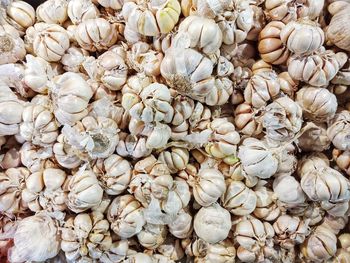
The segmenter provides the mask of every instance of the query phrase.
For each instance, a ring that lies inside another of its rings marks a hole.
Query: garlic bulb
[[[222,33],[219,27],[215,22],[215,21],[207,18],[195,16],[191,15],[184,19],[181,23],[179,27],[179,31],[172,41],[172,47],[178,47],[195,48],[204,53],[209,55],[216,53],[219,49],[222,43]]]
[[[130,26],[130,29],[143,35],[148,36],[156,36],[162,33],[169,33],[174,27],[178,21],[181,11],[180,3],[176,0],[164,0],[156,1],[154,0],[150,2],[148,7],[138,6],[136,3],[130,2],[125,3],[122,8],[122,14],[126,21],[126,24]]]
[[[269,178],[277,172],[279,162],[275,153],[271,152],[267,146],[264,142],[254,138],[246,138],[243,142],[241,146],[239,146],[238,156],[242,162],[242,166],[244,170],[247,174],[251,176],[255,176],[264,179]]]
[[[7,23],[8,23],[14,27],[18,30],[20,34],[23,34],[26,29],[31,26],[35,23],[35,11],[33,7],[28,3],[24,1],[16,0],[15,1],[11,1],[7,6],[5,19]]]
[[[68,2],[67,10],[67,14],[74,25],[79,24],[85,20],[97,18],[99,14],[99,10],[97,8],[93,3],[91,0],[72,0]]]
[[[61,134],[57,137],[57,141],[53,146],[52,150],[57,161],[62,167],[69,168],[69,169],[76,168],[82,163],[82,161],[75,151],[73,147],[69,144],[67,138],[62,134]]]
[[[247,85],[244,91],[244,95],[245,101],[253,106],[253,107],[258,109],[266,105],[270,101],[274,99],[280,92],[280,84],[278,80],[278,77],[276,73],[272,71],[267,71],[265,72],[260,72],[252,76]]]
[[[202,206],[209,206],[216,202],[221,195],[226,191],[226,187],[223,174],[218,170],[211,168],[205,168],[199,170],[198,174],[194,175],[194,177],[189,179],[188,183],[193,189],[193,194],[196,201],[198,203]]]
[[[121,156],[126,157],[141,158],[149,155],[152,151],[152,149],[147,148],[146,143],[146,138],[139,136],[129,134],[125,133],[120,133],[119,136],[120,136],[119,141],[116,148],[116,152]]]
[[[259,120],[259,114],[252,106],[247,103],[243,103],[236,106],[234,113],[235,117],[235,125],[239,131],[245,135],[251,136],[260,134],[262,131],[262,126],[260,121]]]
[[[17,168],[10,168],[4,172],[0,173],[0,180],[1,184],[0,193],[0,211],[4,213],[15,214],[20,213],[25,211],[28,206],[26,202],[22,199],[21,194],[25,186],[25,178],[30,175],[30,171],[22,166]]]
[[[330,124],[328,127],[327,131],[327,135],[332,142],[335,147],[340,150],[348,150],[350,149],[350,145],[348,141],[347,127],[349,124],[350,119],[350,115],[349,111],[343,110],[336,114],[333,119],[332,118]]]
[[[22,145],[20,152],[21,163],[26,167],[32,172],[36,172],[42,170],[42,169],[47,167],[51,167],[55,165],[50,158],[54,157],[53,156],[53,150],[51,146],[47,147],[41,147],[27,142]]]
[[[302,123],[302,108],[295,102],[291,99],[286,96],[277,99],[266,107],[262,117],[262,124],[266,131],[266,135],[269,140],[280,142],[287,141],[293,138],[297,132],[301,129]]]
[[[115,198],[111,203],[108,209],[107,218],[111,225],[111,229],[118,235],[123,238],[128,238],[133,236],[137,234],[141,231],[144,224],[146,223],[143,214],[143,208],[139,202],[131,195],[122,195]]]
[[[348,34],[348,29],[345,22],[349,19],[349,14],[350,6],[348,2],[342,1],[338,1],[331,3],[328,7],[328,11],[332,14],[332,18],[327,28],[326,33],[327,38],[330,42],[343,49],[349,52],[350,48],[349,46],[350,40]]]
[[[54,112],[55,116],[59,122],[70,125],[74,125],[78,121],[85,117],[88,114],[87,105],[93,94],[91,87],[88,84],[79,74],[71,72],[67,72],[63,74],[58,76],[54,80],[54,85],[51,90],[53,94],[53,102],[55,111]]]
[[[215,203],[210,206],[206,207],[202,207],[197,213],[194,218],[194,228],[195,232],[200,238],[209,243],[212,244],[219,242],[223,240],[228,236],[231,225],[231,217],[229,212],[221,207],[219,204]]]
[[[235,258],[236,254],[236,250],[233,244],[230,240],[231,239],[226,239],[220,242],[213,244],[211,244],[207,243],[200,239],[198,239],[193,242],[192,246],[195,247],[195,253],[196,259],[195,257],[196,262],[207,263],[214,262],[223,263],[228,262],[234,258]]]
[[[337,100],[334,94],[328,91],[327,89],[309,86],[305,86],[297,92],[296,101],[301,107],[303,110],[303,115],[307,118],[314,121],[323,121],[330,120],[335,115],[337,107]]]
[[[336,149],[333,149],[332,154],[334,160],[339,168],[344,171],[349,175],[350,172],[349,167],[350,169],[350,152],[348,151],[342,151],[338,149],[334,148]]]
[[[45,261],[56,256],[59,252],[60,248],[60,235],[57,221],[44,213],[39,213],[25,218],[19,222],[14,237],[14,247],[9,250],[9,260],[12,262],[35,261]]]
[[[321,152],[329,148],[331,142],[327,135],[327,128],[326,124],[322,123],[312,123],[311,127],[309,122],[307,125],[309,125],[311,129],[307,129],[298,139],[297,146],[304,151],[314,151]]]
[[[206,0],[202,1],[194,0],[184,0],[182,1],[181,2],[181,6],[183,15],[187,17],[188,15],[193,14],[205,17],[214,18],[223,12],[227,9],[232,9],[232,3],[228,0]]]
[[[273,184],[273,189],[278,201],[280,201],[282,206],[291,208],[296,207],[303,206],[305,203],[306,197],[300,184],[293,176],[289,175],[281,175],[274,179]]]
[[[122,193],[128,186],[130,182],[131,178],[131,167],[128,161],[119,156],[114,153],[105,159],[98,159],[93,169],[99,180],[102,184],[102,186],[107,194],[112,195],[117,195]]]
[[[89,56],[89,52],[86,50],[78,47],[72,46],[71,47],[67,49],[64,55],[63,55],[61,59],[61,63],[63,64],[63,68],[67,71],[74,72],[78,73],[82,71],[83,67],[83,63],[88,56]],[[71,3],[72,1],[68,2]]]
[[[116,43],[118,36],[117,30],[116,28],[116,24],[111,24],[106,20],[102,18],[90,18],[92,19],[87,19],[81,22],[77,27],[74,33],[74,36],[79,45],[83,48],[89,51],[100,51],[105,50],[112,46],[112,45]]]
[[[5,24],[0,26],[0,65],[10,63],[14,63],[18,61],[19,60],[23,60],[26,53],[24,46],[24,43],[19,34],[17,30],[13,27]]]
[[[170,150],[161,152],[158,158],[161,162],[166,164],[168,168],[171,173],[176,173],[180,171],[181,170],[185,169],[189,161],[189,153],[187,149],[178,147],[172,147]]]
[[[29,27],[26,31],[26,35],[25,40],[29,50],[32,50],[34,54],[44,59],[49,62],[55,62],[60,60],[65,52],[69,48],[70,42],[69,37],[67,31],[62,27],[56,24],[37,23],[33,26]]]
[[[283,22],[277,21],[272,21],[265,26],[261,31],[259,35],[259,40],[258,49],[261,57],[265,62],[277,65],[286,63],[290,53],[287,47],[283,43],[281,39],[280,34],[285,25]]]
[[[181,260],[184,256],[184,252],[179,239],[175,239],[171,237],[168,237],[163,244],[160,245],[157,249],[157,250],[160,254],[164,256],[165,259],[171,261],[171,262],[177,260],[175,261]]]
[[[265,186],[266,182],[267,181],[260,180],[254,188],[254,192],[256,196],[256,206],[253,212],[254,216],[260,219],[267,221],[272,221],[276,220],[281,213],[281,210],[276,201],[277,197],[275,193],[272,190]]]
[[[69,189],[67,204],[68,208],[73,211],[77,213],[82,212],[86,210],[95,206],[99,205],[102,199],[103,189],[101,188],[94,172],[88,170],[84,171],[85,170],[80,170],[68,179],[68,191]]]
[[[245,184],[239,181],[232,181],[226,182],[227,186],[226,191],[221,198],[224,208],[228,209],[232,214],[237,215],[244,216],[242,215],[247,215],[253,212],[256,206],[257,197],[253,190],[249,189]]]
[[[61,25],[68,19],[67,8],[68,4],[66,1],[62,0],[48,0],[43,3],[37,7],[36,12],[38,21],[42,21],[49,24],[57,24]]]
[[[287,47],[290,51],[298,55],[306,55],[311,54],[315,51],[321,47],[324,41],[324,33],[322,29],[314,22],[310,20],[306,19],[302,19],[295,22],[293,21],[289,23],[283,28],[281,29],[280,36],[281,40]]]
[[[308,56],[301,57],[298,55],[292,55],[288,61],[288,72],[293,79],[302,81],[307,83],[312,86],[322,87],[327,85],[333,79],[337,73],[340,67],[341,63],[342,52],[336,53],[330,50],[323,51],[321,50],[312,55]]]
[[[167,234],[167,230],[166,226],[162,225],[157,225],[146,223],[143,227],[143,228],[137,235],[138,240],[142,246],[148,249],[155,249],[164,243],[166,239]]]
[[[321,226],[315,228],[315,230],[306,240],[302,245],[301,250],[302,253],[306,259],[316,262],[321,262],[330,259],[336,252],[336,245],[337,239],[334,233],[328,228]]]
[[[38,95],[32,99],[31,104],[25,107],[22,115],[23,121],[20,126],[20,133],[23,138],[27,141],[31,142],[35,145],[40,145],[44,146],[53,144],[58,136],[58,124],[56,120],[52,111],[49,98],[45,96]]]
[[[25,188],[22,192],[22,199],[28,204],[28,208],[32,211],[36,212],[41,210],[45,210],[51,212],[64,211],[66,208],[66,204],[67,192],[65,184],[66,174],[63,170],[55,168],[48,168],[41,171],[35,172],[31,174],[25,178]]]
[[[187,211],[181,209],[172,222],[168,224],[169,232],[174,236],[181,239],[186,238],[192,234],[193,226],[193,218],[191,214]]]

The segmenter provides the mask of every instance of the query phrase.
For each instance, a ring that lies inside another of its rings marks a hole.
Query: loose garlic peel
[[[350,174],[349,112],[350,82],[348,50],[349,1],[321,0],[88,0],[47,0],[35,8],[20,0],[3,0],[0,9],[0,168],[0,262],[5,254],[9,262],[124,262],[128,263],[185,262],[349,262],[350,241],[347,226],[349,218],[350,183],[346,175]]]

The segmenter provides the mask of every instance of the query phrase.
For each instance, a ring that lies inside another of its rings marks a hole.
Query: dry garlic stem
[[[206,207],[202,207],[197,213],[194,218],[194,228],[195,232],[200,238],[209,243],[212,244],[219,242],[225,239],[228,235],[231,228],[231,217],[229,212],[216,203],[215,203],[210,206]]]
[[[111,203],[108,209],[107,216],[108,220],[111,224],[111,229],[118,235],[123,238],[128,238],[133,236],[137,234],[141,231],[144,224],[146,223],[144,217],[143,212],[143,208],[139,202],[131,195],[122,195],[115,198]]]
[[[77,213],[82,212],[95,206],[99,205],[102,199],[103,193],[103,189],[100,187],[99,182],[94,172],[89,170],[83,171],[85,170],[80,170],[68,179],[68,189],[69,191],[67,204],[69,209]]]
[[[19,34],[17,30],[13,27],[5,24],[0,26],[0,65],[10,63],[14,63],[20,60],[23,60],[26,53],[24,46],[24,43]]]
[[[38,261],[45,261],[56,256],[59,252],[60,248],[60,235],[57,221],[53,219],[44,213],[40,213],[35,215],[27,217],[20,221],[17,227],[17,229],[14,235],[14,247],[9,250],[9,258],[11,262]]]
[[[350,143],[348,140],[349,134],[348,136],[348,131],[350,123],[350,112],[345,110],[343,110],[336,114],[334,118],[331,121],[328,127],[327,131],[327,135],[332,142],[335,147],[340,150],[349,150],[350,148]]]

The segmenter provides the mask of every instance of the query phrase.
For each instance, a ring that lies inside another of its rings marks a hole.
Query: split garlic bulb
[[[133,236],[137,234],[141,231],[144,224],[146,223],[144,217],[143,212],[143,208],[139,202],[131,195],[121,195],[115,198],[111,203],[108,209],[107,218],[111,225],[111,229],[118,235],[123,238],[128,238]]]
[[[68,19],[67,8],[68,3],[66,1],[62,0],[49,0],[42,3],[42,4],[37,7],[36,12],[38,21],[42,21],[49,24],[57,24],[61,25]]]
[[[102,200],[103,193],[103,189],[101,188],[94,172],[89,170],[83,171],[85,170],[79,170],[79,171],[72,176],[73,177],[68,178],[68,191],[69,189],[67,204],[68,208],[73,211],[77,213],[82,212],[95,206],[99,205]]]
[[[221,198],[224,208],[228,209],[232,214],[241,216],[249,214],[253,212],[256,206],[257,201],[257,197],[253,190],[249,189],[245,184],[240,181],[232,181],[226,182],[227,186],[226,191]]]
[[[18,61],[19,60],[23,60],[26,52],[24,47],[24,43],[19,34],[17,30],[13,27],[5,24],[0,26],[0,65],[10,63],[14,63]]]
[[[350,145],[347,138],[348,138],[348,127],[350,119],[350,113],[349,111],[343,110],[336,114],[333,119],[332,118],[330,124],[328,127],[327,131],[327,135],[332,142],[335,147],[340,150],[348,150],[350,149]]]
[[[49,159],[53,157],[53,150],[51,146],[47,147],[41,147],[27,142],[22,145],[20,152],[21,163],[26,167],[32,172],[36,172],[41,170],[46,167],[50,167],[56,164]]]
[[[41,23],[37,23],[33,26],[29,27],[26,31],[26,36],[25,40],[30,50],[32,50],[34,54],[44,59],[49,62],[56,62],[60,60],[66,51],[69,47],[70,43],[69,37],[67,31],[62,27],[56,24]]]
[[[78,25],[74,32],[74,36],[79,45],[83,48],[89,51],[100,51],[105,50],[112,46],[112,45],[116,43],[118,36],[117,30],[115,24],[111,24],[106,20],[102,18],[92,18],[83,21]]]
[[[195,232],[198,236],[205,241],[212,244],[219,242],[223,240],[228,236],[231,226],[231,217],[229,212],[216,203],[215,203],[210,206],[206,207],[202,207],[197,213],[194,218],[194,228]]]
[[[59,253],[60,247],[60,235],[57,221],[44,213],[39,213],[25,218],[19,222],[14,237],[14,247],[9,250],[9,258],[12,262],[35,261],[43,261],[55,257]]]
[[[113,154],[105,159],[98,159],[93,169],[101,183],[106,193],[110,195],[117,195],[122,193],[128,186],[130,182],[131,178],[131,167],[129,162],[116,154]]]

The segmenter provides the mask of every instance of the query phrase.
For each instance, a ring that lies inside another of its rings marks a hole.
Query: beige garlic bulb
[[[235,117],[235,125],[239,131],[245,135],[251,136],[255,135],[259,135],[262,131],[262,126],[260,121],[259,120],[259,115],[258,111],[253,108],[252,106],[247,103],[242,103],[236,106],[234,113]]]
[[[309,86],[305,86],[297,92],[296,101],[303,109],[303,115],[308,119],[315,121],[323,121],[330,120],[335,115],[337,108],[337,100],[334,94],[333,94],[326,89],[322,88]]]
[[[56,120],[52,111],[49,98],[41,95],[37,95],[37,96],[33,98],[30,104],[24,108],[22,116],[23,120],[20,126],[20,133],[23,138],[27,141],[31,142],[35,145],[43,145],[41,146],[52,145],[55,141],[59,134],[58,127],[59,126]]]
[[[195,252],[196,256],[195,261],[199,263],[207,263],[214,262],[223,263],[231,261],[236,255],[236,250],[233,243],[230,239],[226,239],[220,242],[213,244],[208,244],[210,243],[201,244],[205,242],[199,238],[198,240],[194,241],[193,247],[194,246],[198,246],[198,256]],[[200,244],[196,245],[196,243]]]
[[[106,193],[110,195],[117,195],[122,193],[128,186],[130,182],[131,178],[131,167],[129,162],[116,154],[113,154],[105,159],[98,159],[94,165],[93,170],[97,176],[103,187]]]
[[[126,194],[116,197],[111,203],[108,209],[107,218],[111,225],[111,229],[118,235],[123,238],[128,238],[133,236],[137,234],[141,231],[144,224],[146,223],[143,214],[143,208],[139,202],[131,195]]]
[[[348,151],[342,151],[338,149],[334,148],[332,152],[332,155],[334,160],[339,168],[344,171],[349,175],[350,173],[350,152]]]
[[[53,96],[54,112],[55,116],[60,123],[68,124],[73,125],[84,117],[88,114],[87,106],[89,101],[93,95],[92,89],[91,88],[81,75],[71,72],[67,72],[57,77],[54,80],[54,85],[52,89]]]
[[[55,257],[59,253],[60,247],[60,235],[58,223],[56,220],[44,213],[39,213],[25,218],[19,222],[14,237],[14,247],[11,248],[9,253],[10,261],[14,262],[35,261],[43,261]]]
[[[185,169],[189,161],[189,153],[187,149],[178,147],[172,147],[172,148],[166,151],[162,151],[159,156],[158,159],[162,162],[166,164],[168,168],[171,173],[176,173],[181,170]]]
[[[180,210],[176,216],[173,221],[168,224],[168,228],[170,233],[177,238],[181,239],[189,237],[192,233],[193,229],[193,218],[189,211],[184,210]]]
[[[11,90],[7,85],[4,85],[0,80],[0,136],[9,135],[13,135],[19,133],[19,125],[22,121],[22,116],[24,108],[24,102],[18,99],[16,95]]]
[[[213,69],[213,63],[209,58],[205,57],[200,53],[190,48],[185,49],[175,48],[171,48],[166,51],[165,56],[161,64],[161,73],[170,87],[175,89],[180,93],[201,101],[203,101],[210,92],[214,85],[215,79],[211,76]]]
[[[55,168],[48,168],[41,171],[35,172],[31,174],[25,178],[25,188],[22,192],[22,199],[28,204],[28,208],[32,211],[36,212],[41,210],[45,210],[51,212],[65,211],[66,207],[67,191],[65,184],[66,174],[63,170]]]
[[[212,168],[203,168],[199,170],[198,174],[194,175],[194,177],[188,180],[189,185],[193,187],[193,194],[196,201],[198,203],[202,206],[209,206],[218,200],[225,191],[226,187],[223,174],[219,170]]]
[[[304,151],[316,151],[321,152],[329,148],[331,142],[327,135],[327,125],[323,123],[312,123],[311,125],[310,121],[308,124],[305,124],[310,126],[310,129],[307,129],[298,139],[297,143],[298,147]]]
[[[79,214],[74,217],[69,217],[64,223],[62,229],[62,238],[61,247],[65,254],[67,260],[72,261],[94,261],[98,260],[104,263],[108,262],[111,260],[123,260],[126,256],[123,252],[125,245],[122,241],[113,242],[109,229],[109,223],[101,212],[95,211],[89,213],[83,213]]]
[[[89,52],[85,49],[73,46],[71,46],[71,47],[67,49],[65,53],[62,57],[60,61],[63,66],[64,70],[78,73],[82,71],[83,67],[83,63],[88,56],[89,56]]]
[[[67,31],[62,27],[56,24],[36,23],[34,26],[30,27],[26,30],[26,35],[25,40],[28,47],[34,54],[44,59],[49,62],[56,62],[60,60],[66,51],[69,47],[70,43],[69,37]]]
[[[77,168],[82,162],[82,161],[74,149],[68,142],[67,138],[62,134],[61,134],[57,137],[57,141],[53,146],[52,150],[54,154],[56,160],[62,167],[70,169]]]
[[[127,80],[128,71],[128,67],[125,63],[124,59],[115,52],[111,51],[106,51],[96,59],[93,57],[89,57],[85,59],[82,63],[83,67],[91,78],[102,83],[103,85],[111,90],[120,90]]]
[[[69,209],[77,213],[82,212],[86,210],[96,206],[100,204],[101,200],[102,200],[103,190],[100,186],[95,174],[93,171],[85,170],[80,170],[68,179],[68,191],[69,189],[67,205]]]
[[[312,55],[302,57],[298,55],[292,55],[288,61],[288,72],[293,79],[298,80],[305,82],[310,85],[319,87],[328,85],[328,84],[336,75],[339,69],[345,62],[343,61],[344,53],[342,52],[335,53],[330,50],[319,49],[321,50]]]
[[[7,23],[13,26],[18,30],[20,34],[23,34],[28,27],[32,26],[35,22],[35,9],[28,3],[24,1],[18,0],[14,0],[16,1],[11,1],[7,6],[6,11],[6,15],[5,19],[6,23]]]
[[[92,19],[97,18],[99,14],[99,10],[97,8],[93,3],[91,0],[72,0],[68,2],[67,10],[67,14],[74,25],[79,24],[83,21],[90,19]]]
[[[340,150],[348,150],[350,149],[350,145],[348,141],[348,132],[347,132],[350,119],[350,112],[345,110],[342,110],[334,116],[329,125],[327,131],[327,135],[332,142],[335,147]]]
[[[186,18],[181,22],[179,26],[179,30],[177,34],[172,41],[172,47],[178,47],[195,48],[204,53],[208,55],[216,53],[219,49],[222,43],[222,33],[219,27],[214,20],[202,17],[191,15]]]
[[[302,108],[294,101],[288,97],[284,96],[275,100],[275,101],[266,106],[265,111],[262,117],[262,125],[266,131],[266,135],[268,139],[273,141],[280,142],[287,141],[291,139],[298,133],[301,128],[303,120],[302,119]]]
[[[20,166],[21,164],[20,151],[15,148],[10,148],[4,153],[0,155],[0,167],[3,169],[15,168]]]
[[[253,217],[249,219],[244,219],[237,224],[235,230],[235,239],[240,246],[237,251],[237,255],[239,259],[245,262],[253,262],[263,257],[265,250],[272,246],[272,239],[274,236],[274,230],[271,224],[267,222],[263,222]]]
[[[230,122],[224,118],[215,118],[207,127],[212,131],[212,135],[209,139],[209,142],[205,144],[205,149],[208,154],[215,158],[222,159],[227,162],[230,162],[230,159],[236,157],[237,146],[240,141],[240,137],[238,133],[235,129],[234,124]]]
[[[157,252],[161,254],[158,255],[164,260],[172,262],[181,260],[184,256],[184,251],[181,245],[181,241],[179,239],[175,239],[171,237],[168,237],[163,244],[162,244],[157,248]]]
[[[301,251],[305,258],[311,261],[316,262],[321,262],[329,259],[336,253],[337,245],[336,247],[337,239],[335,235],[331,229],[322,226],[318,226],[310,236],[306,240],[302,245]]]
[[[282,247],[287,249],[291,249],[297,244],[302,244],[307,236],[310,234],[310,230],[308,226],[308,221],[302,221],[299,217],[287,215],[280,215],[277,219],[273,225],[274,230],[276,235],[275,239]]]
[[[61,25],[68,19],[67,8],[68,5],[67,1],[61,0],[48,0],[39,5],[36,10],[37,17],[37,21],[40,22],[42,21],[46,23],[53,24],[57,24]]]
[[[277,156],[272,152],[270,150],[264,142],[254,138],[246,138],[243,142],[241,146],[239,146],[238,157],[241,160],[243,169],[247,174],[251,176],[255,176],[264,179],[269,178],[276,173],[279,163]]]
[[[0,65],[10,63],[14,63],[18,61],[19,60],[23,60],[26,53],[24,46],[24,43],[19,34],[17,30],[13,27],[5,24],[0,26]]]
[[[176,0],[162,0],[156,1],[154,0],[150,2],[148,7],[139,6],[135,3],[131,2],[124,3],[122,10],[122,14],[126,21],[126,24],[129,25],[131,30],[146,36],[156,36],[162,33],[169,33],[174,27],[178,21],[181,13],[181,8],[179,2]]]
[[[256,206],[257,197],[253,190],[249,189],[243,182],[239,181],[235,181],[226,181],[227,187],[226,191],[221,198],[223,207],[229,210],[232,214],[242,216],[247,215],[253,212]]]
[[[162,225],[157,225],[146,223],[143,227],[143,229],[137,234],[137,238],[140,243],[144,248],[149,249],[155,249],[157,248],[165,242],[167,235],[167,230],[166,226]]]
[[[4,213],[14,214],[24,212],[28,206],[26,202],[21,198],[21,193],[25,187],[25,178],[30,175],[30,171],[26,168],[22,167],[16,168],[10,168],[4,172],[0,173],[0,180],[1,184],[0,193],[0,211]]]
[[[194,228],[196,235],[208,243],[213,244],[221,241],[227,238],[231,227],[231,217],[229,212],[216,203],[214,203],[210,206],[206,207],[202,207],[196,214],[194,218]]]
[[[332,18],[326,30],[327,40],[334,44],[338,47],[347,51],[350,50],[349,44],[350,40],[348,36],[348,28],[345,21],[349,20],[349,15],[350,5],[348,2],[342,1],[337,1],[332,3],[328,6],[328,10],[332,16]]]
[[[275,98],[280,92],[280,85],[277,74],[273,71],[267,71],[265,72],[260,72],[252,76],[247,85],[244,91],[245,102],[251,104],[253,107],[258,109],[262,107],[267,105],[267,103]]]
[[[254,192],[256,196],[256,206],[253,212],[254,216],[258,218],[259,219],[267,221],[273,221],[277,219],[281,212],[281,210],[278,205],[276,201],[276,196],[272,190],[265,186],[266,185],[266,181],[260,180],[254,188]]]
[[[294,176],[288,175],[281,175],[274,179],[273,186],[273,190],[275,195],[282,206],[289,208],[304,206],[305,204],[306,197],[301,186],[299,181],[296,180]]]
[[[280,35],[281,40],[287,47],[291,52],[300,55],[307,55],[311,54],[315,51],[321,47],[324,41],[324,33],[322,29],[314,22],[308,19],[299,19],[298,21],[294,21],[290,22],[281,30]]]
[[[331,229],[336,234],[337,234],[345,228],[348,223],[348,217],[347,215],[339,216],[333,216],[329,214],[325,215],[327,216],[324,216],[322,224],[323,225]],[[339,239],[341,243],[340,237],[342,236],[340,234]]]
[[[83,48],[89,51],[100,51],[105,50],[112,46],[112,45],[116,43],[118,36],[117,30],[116,28],[117,24],[111,24],[106,20],[102,18],[92,18],[83,21],[78,25],[74,32],[74,36],[79,45]]]
[[[278,21],[272,21],[265,26],[261,31],[259,35],[259,41],[258,48],[261,58],[266,62],[277,65],[286,63],[290,53],[287,47],[283,43],[281,39],[280,34],[283,28],[285,28],[285,23]]]
[[[125,133],[120,133],[119,136],[119,141],[116,148],[116,152],[121,156],[125,157],[140,158],[147,156],[152,152],[152,149],[150,149],[146,146],[147,138],[142,137]]]

